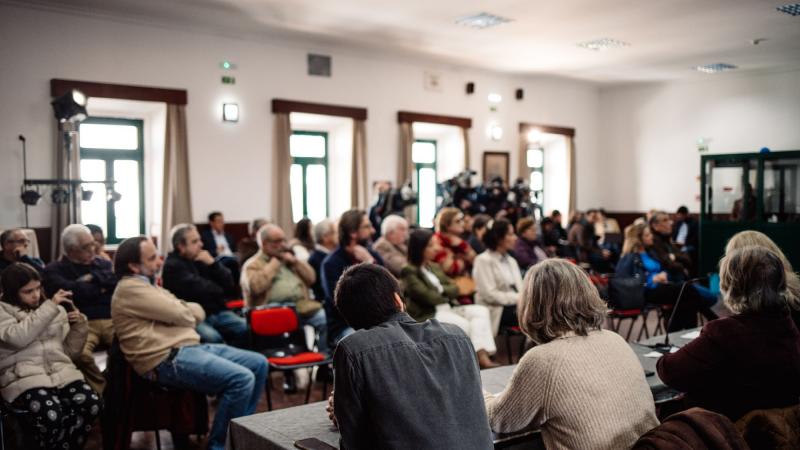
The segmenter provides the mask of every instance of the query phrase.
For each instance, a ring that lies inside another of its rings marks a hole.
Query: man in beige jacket
[[[266,359],[263,355],[222,344],[201,344],[195,327],[205,316],[201,305],[180,300],[166,290],[155,285],[155,277],[162,263],[151,240],[142,236],[127,239],[119,246],[115,255],[114,269],[120,280],[113,296],[111,315],[122,352],[135,371],[140,375],[163,385],[215,395],[220,399],[209,436],[209,450],[223,450],[229,420],[254,413],[265,385],[268,368]]]
[[[372,245],[373,249],[380,255],[384,262],[384,266],[398,279],[401,275],[401,271],[408,263],[408,250],[407,243],[409,236],[409,226],[406,219],[397,215],[390,215],[383,219],[381,223],[381,237]]]
[[[295,307],[303,325],[311,325],[318,335],[319,352],[327,352],[327,322],[325,313],[320,302],[310,298],[309,290],[316,278],[315,270],[305,261],[298,259],[288,248],[285,234],[281,228],[273,224],[266,224],[258,232],[260,251],[246,261],[242,269],[241,286],[244,299],[247,306],[253,308],[267,304],[280,305],[290,305]]]

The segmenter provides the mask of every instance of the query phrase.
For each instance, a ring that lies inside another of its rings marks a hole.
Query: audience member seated
[[[407,243],[409,235],[409,227],[406,219],[397,215],[390,215],[383,219],[381,226],[381,236],[373,245],[373,249],[380,255],[384,262],[384,265],[394,276],[399,278],[402,270],[408,262],[408,252]]]
[[[696,220],[690,216],[687,206],[680,206],[675,215],[675,221],[672,234],[672,241],[679,249],[682,252],[689,255],[696,255],[699,248],[699,226]]]
[[[104,250],[106,242],[102,228],[97,225],[91,224],[86,225],[90,231],[95,242],[95,255],[104,259],[111,261],[111,257]]]
[[[568,240],[574,251],[575,256],[578,262],[588,264],[593,270],[603,273],[607,273],[611,271],[611,263],[612,255],[611,251],[601,248],[598,244],[598,238],[595,234],[595,224],[600,221],[600,215],[596,209],[591,209],[578,221],[572,224],[568,233]]]
[[[439,250],[437,241],[432,239],[433,233],[426,229],[418,229],[411,233],[409,241],[409,264],[402,269],[401,279],[409,316],[420,322],[433,318],[441,322],[454,324],[463,330],[469,337],[477,353],[478,361],[481,369],[499,366],[489,356],[497,352],[492,331],[489,311],[484,305],[459,305],[456,300],[458,296],[458,288],[454,283],[433,260]]]
[[[651,217],[648,223],[653,235],[653,243],[649,250],[652,255],[670,275],[672,280],[679,282],[689,279],[692,268],[692,263],[689,257],[678,249],[672,242],[673,221],[667,213],[662,211],[656,211]]]
[[[469,244],[460,237],[464,231],[463,223],[464,215],[460,210],[450,207],[445,207],[440,210],[436,218],[436,231],[434,238],[438,243],[441,249],[435,258],[435,262],[441,266],[447,276],[453,278],[468,275],[476,254]]]
[[[234,418],[253,414],[265,386],[268,369],[267,360],[260,354],[220,344],[200,344],[200,337],[194,329],[205,317],[201,305],[180,300],[166,290],[155,285],[155,277],[162,263],[151,240],[143,236],[128,238],[120,244],[115,254],[114,265],[115,271],[120,280],[112,300],[112,316],[120,347],[126,359],[137,374],[160,385],[199,392],[209,395],[216,395],[219,401],[208,439],[208,449],[223,450],[229,421]]]
[[[203,242],[203,246],[215,259],[219,259],[225,267],[230,270],[234,280],[239,279],[240,273],[240,264],[233,251],[235,247],[235,242],[231,235],[225,232],[225,223],[223,213],[216,211],[208,214],[208,223],[209,227],[202,232],[201,237]]]
[[[645,287],[645,299],[648,304],[674,305],[681,294],[682,285],[674,280],[668,272],[663,269],[659,261],[652,256],[648,250],[653,244],[653,234],[648,226],[644,224],[633,224],[626,228],[621,258],[616,267],[615,276],[622,278],[639,278]],[[718,316],[709,309],[717,301],[716,296],[707,289],[696,284],[691,284],[685,288],[677,311],[673,310],[664,317],[674,316],[669,332],[696,327],[697,313],[701,313],[711,321]]]
[[[2,272],[2,296],[0,302],[0,374],[2,381],[0,391],[4,401],[25,412],[18,417],[24,425],[26,434],[40,449],[81,449],[102,406],[100,396],[85,382],[82,373],[73,365],[71,358],[81,354],[88,331],[87,320],[69,299],[70,292],[58,290],[50,301],[43,297],[39,271],[24,263],[14,263]]]
[[[273,224],[267,224],[258,232],[262,250],[245,262],[241,279],[241,286],[247,308],[254,308],[264,305],[287,305],[295,308],[303,325],[308,325],[314,328],[319,337],[319,351],[328,352],[326,317],[322,304],[318,301],[310,298],[309,289],[316,279],[314,269],[306,262],[296,257],[288,247],[285,235],[281,228]]]
[[[325,297],[325,293],[322,287],[322,279],[321,268],[323,260],[338,246],[338,237],[335,223],[328,219],[324,219],[315,225],[313,229],[315,243],[315,248],[309,257],[308,262],[315,271],[316,279],[311,288],[315,298],[319,301],[323,301]]]
[[[542,236],[542,241],[545,247],[546,252],[549,257],[561,256],[565,256],[562,243],[563,242],[553,220],[549,217],[545,217],[540,223]]]
[[[658,374],[665,384],[686,393],[690,404],[720,413],[735,421],[752,410],[778,408],[799,404],[800,398],[800,333],[791,318],[786,299],[786,284],[785,269],[779,257],[762,246],[749,246],[733,250],[724,256],[720,263],[720,287],[725,303],[736,315],[707,323],[699,336],[674,353],[662,356],[657,363]]]
[[[341,437],[340,449],[492,449],[493,443],[480,391],[481,380],[474,351],[469,339],[457,326],[433,320],[418,323],[406,313],[397,281],[386,269],[373,265],[358,265],[345,271],[336,288],[335,303],[342,316],[356,332],[339,343],[334,356],[335,378],[334,392],[329,400],[329,415],[339,429]]]
[[[88,317],[88,334],[81,356],[74,361],[89,383],[95,391],[102,394],[105,386],[105,380],[93,357],[93,352],[100,347],[109,348],[113,342],[114,330],[111,318],[111,298],[117,283],[110,261],[95,255],[96,244],[88,228],[80,224],[73,224],[66,227],[61,234],[62,258],[46,266],[43,276],[46,294],[51,297],[59,290],[71,291],[74,304]]]
[[[294,252],[296,258],[302,261],[308,261],[311,252],[313,252],[315,248],[315,242],[312,235],[312,229],[313,225],[310,219],[304,218],[296,223],[294,231],[294,237],[288,244],[292,252]]]
[[[552,221],[555,229],[558,233],[558,239],[565,240],[567,239],[567,231],[563,228],[562,223],[562,213],[558,210],[553,210],[549,217]]]
[[[521,218],[517,223],[517,228],[518,238],[513,249],[513,255],[523,273],[527,271],[532,266],[548,258],[548,256],[541,242],[537,237],[536,225],[532,217]]]
[[[327,318],[329,344],[332,349],[339,341],[353,332],[353,330],[340,315],[334,304],[334,293],[338,281],[345,269],[356,264],[383,264],[382,258],[375,251],[370,248],[369,241],[375,231],[365,211],[356,209],[352,209],[343,214],[338,223],[338,236],[339,246],[324,259],[321,267],[322,285],[325,295],[324,305]]]
[[[523,332],[537,344],[522,357],[505,390],[496,396],[485,392],[486,406],[491,428],[496,432],[514,432],[530,427],[540,428],[546,449],[628,449],[643,434],[658,425],[653,399],[640,362],[628,344],[617,334],[601,328],[606,316],[606,307],[586,274],[578,267],[564,260],[549,259],[533,267],[526,276],[524,293],[519,303],[520,326]]]
[[[240,265],[242,265],[249,259],[259,251],[259,247],[257,234],[261,227],[269,222],[263,218],[257,218],[248,223],[248,236],[240,240],[237,244],[237,259]]]
[[[763,247],[777,255],[781,260],[784,265],[787,289],[784,294],[786,298],[789,309],[796,326],[800,329],[800,277],[795,271],[783,252],[768,236],[760,232],[752,230],[747,230],[735,234],[728,242],[725,249],[726,254],[730,253],[734,250],[748,246],[758,246]]]
[[[167,257],[162,272],[163,287],[180,299],[193,302],[201,305],[205,314],[205,320],[199,323],[196,330],[204,343],[227,343],[243,348],[248,344],[248,330],[246,320],[227,308],[226,301],[231,299],[236,295],[235,282],[230,272],[219,260],[215,260],[208,251],[203,249],[203,244],[195,226],[191,224],[178,224],[171,231],[171,239],[173,250]]]
[[[509,253],[514,247],[517,239],[513,226],[510,222],[504,219],[489,221],[483,241],[488,250],[475,258],[475,265],[473,271],[473,276],[476,286],[476,303],[487,306],[491,313],[493,335],[497,335],[501,324],[511,326],[517,325],[516,306],[521,294],[523,286],[521,272],[516,261]]]
[[[491,218],[491,217],[485,214],[479,214],[473,217],[472,232],[469,237],[468,242],[470,246],[476,254],[482,254],[485,250],[482,240],[486,231],[486,227]]]
[[[22,229],[17,228],[3,231],[0,235],[0,247],[2,247],[2,253],[0,256],[0,273],[12,264],[19,262],[28,264],[41,273],[45,266],[41,259],[27,255],[27,251],[30,244],[29,240]]]

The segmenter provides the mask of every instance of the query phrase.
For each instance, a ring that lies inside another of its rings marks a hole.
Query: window
[[[537,219],[541,218],[542,211],[544,208],[544,149],[538,144],[529,144],[527,148],[526,160],[526,164],[530,171],[529,180],[529,185],[531,190],[530,197],[535,209],[538,212]]]
[[[328,134],[324,132],[304,131],[293,131],[290,140],[290,154],[292,158],[292,163],[290,171],[290,188],[294,223],[307,216],[312,222],[316,223],[328,217],[327,173],[328,165]]]
[[[415,140],[412,146],[412,161],[414,165],[414,177],[418,197],[417,214],[417,220],[420,227],[433,228],[433,222],[436,212],[436,188],[437,184],[436,171],[437,149],[437,142],[432,140]]]
[[[129,237],[144,234],[145,223],[144,216],[143,121],[139,120],[91,117],[80,124],[80,167],[81,179],[90,182],[82,185],[84,192],[91,191],[91,196],[85,193],[81,205],[81,222],[87,224],[96,224],[102,228],[108,244],[116,244]]]

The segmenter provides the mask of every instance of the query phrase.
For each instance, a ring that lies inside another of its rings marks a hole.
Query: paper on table
[[[660,358],[662,355],[662,353],[654,351],[652,351],[644,355],[644,357],[651,358]]]
[[[680,337],[683,339],[688,339],[690,340],[699,337],[700,333],[699,329],[682,335]]]

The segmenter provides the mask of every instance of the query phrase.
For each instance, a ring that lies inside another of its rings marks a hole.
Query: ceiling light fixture
[[[239,118],[239,108],[238,104],[234,103],[223,103],[223,121],[228,122],[238,122]]]
[[[796,3],[794,4],[789,4],[781,6],[776,8],[778,12],[779,11],[796,17],[796,16],[800,15],[800,3]]]
[[[589,50],[598,51],[603,51],[614,48],[618,48],[630,46],[629,43],[609,38],[602,38],[594,40],[583,42],[577,44],[578,46]]]
[[[512,20],[506,18],[490,14],[482,11],[481,13],[469,16],[465,16],[458,18],[455,22],[456,24],[478,29],[484,29],[496,26],[501,24],[510,22]]]
[[[499,103],[502,101],[502,97],[500,94],[494,93],[490,93],[487,98],[490,103]]]
[[[698,66],[693,67],[692,69],[705,73],[713,74],[731,70],[737,69],[737,66],[725,63],[713,63],[715,64],[710,64]]]

